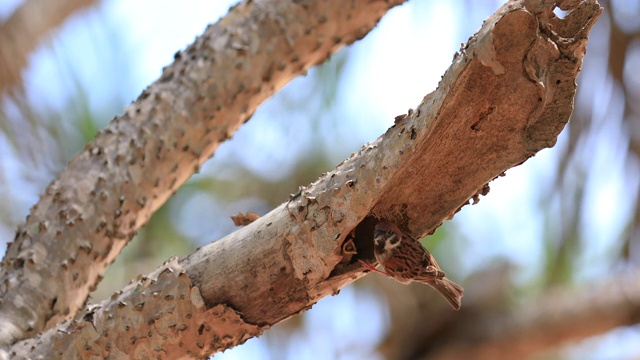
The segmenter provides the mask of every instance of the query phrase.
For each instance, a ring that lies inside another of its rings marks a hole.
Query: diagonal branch
[[[284,2],[268,0],[259,2],[247,1],[232,8],[227,16],[211,26],[184,51],[176,53],[174,63],[164,69],[161,78],[151,85],[119,116],[88,145],[47,188],[8,248],[0,272],[0,344],[8,344],[54,326],[83,306],[89,292],[101,278],[106,267],[158,207],[211,156],[222,141],[229,139],[238,127],[248,120],[258,105],[291,79],[324,60],[342,46],[361,38],[371,30],[388,9],[402,2],[377,0]]]
[[[140,354],[150,357],[163,356],[168,348],[174,349],[173,358],[184,354],[199,357],[239,344],[278,322],[309,308],[322,297],[333,294],[363,275],[357,259],[372,257],[371,238],[376,216],[392,219],[415,235],[430,232],[472,198],[486,192],[488,182],[509,168],[521,163],[544,147],[552,146],[571,114],[575,83],[586,48],[588,32],[602,10],[595,0],[573,2],[565,10],[573,11],[563,19],[557,19],[553,13],[554,5],[539,5],[534,1],[510,1],[497,11],[454,59],[436,91],[426,96],[416,110],[398,118],[398,122],[376,141],[363,147],[360,151],[268,214],[235,233],[202,248],[178,262],[174,260],[148,277],[141,277],[124,291],[37,339],[23,342],[13,347],[15,353],[33,357],[56,352],[60,358]],[[180,309],[182,315],[177,321],[173,313]],[[343,252],[343,243],[352,247]]]

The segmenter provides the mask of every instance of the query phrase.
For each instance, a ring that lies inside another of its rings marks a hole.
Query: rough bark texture
[[[93,4],[95,0],[27,0],[15,10],[11,17],[4,22],[0,24],[0,69],[0,94],[10,87],[20,83],[20,75],[27,63],[27,59],[36,46],[50,30],[58,26],[72,13]]]
[[[17,232],[14,242],[9,245],[0,271],[0,344],[9,344],[51,327],[72,315],[83,306],[88,294],[100,279],[106,267],[158,207],[211,156],[220,143],[229,138],[238,127],[248,120],[258,105],[295,76],[325,59],[342,46],[361,38],[374,27],[387,9],[403,1],[336,1],[281,2],[282,1],[247,1],[232,8],[227,16],[211,27],[184,51],[176,53],[175,62],[164,70],[160,79],[148,87],[123,115],[115,118],[82,153],[72,160],[60,176],[50,184]]]
[[[17,344],[8,355],[12,358],[21,357],[28,353],[28,358],[87,359],[150,359],[183,357],[194,358],[206,358],[210,353],[223,350],[239,341],[243,342],[258,330],[245,324],[238,313],[223,305],[207,309],[197,288],[193,287],[185,272],[174,258],[148,276],[140,276],[131,284],[100,305],[92,306],[78,317],[64,322],[54,331],[49,331],[39,338],[26,340]]]
[[[290,200],[242,229],[197,251],[178,263],[190,280],[192,303],[199,304],[199,293],[207,309],[205,321],[171,330],[186,338],[196,338],[208,327],[215,330],[225,347],[239,344],[270,326],[310,307],[322,297],[333,294],[363,275],[356,259],[372,257],[371,239],[376,217],[391,219],[416,236],[432,231],[471,199],[488,190],[486,184],[509,168],[521,163],[544,147],[552,146],[571,113],[576,80],[585,51],[588,31],[602,10],[594,0],[587,0],[562,7],[574,12],[559,20],[553,15],[554,4],[542,5],[535,1],[512,1],[498,10],[455,58],[436,91],[426,96],[417,109],[397,118],[398,122],[383,135],[314,183],[292,196]],[[150,311],[137,326],[119,331],[106,331],[96,325],[94,339],[109,338],[111,352],[117,344],[129,343],[117,350],[162,356],[164,350],[153,347],[154,341],[137,341],[152,336],[158,329]],[[181,177],[175,175],[157,180],[162,188],[174,189]],[[30,355],[52,353],[53,343],[42,341]],[[88,318],[107,318],[103,323],[129,321],[95,313]],[[67,349],[55,348],[62,357],[78,354],[71,344]],[[180,149],[187,144],[179,138],[161,143]],[[143,104],[130,108],[129,116],[150,111]],[[217,101],[199,102],[195,100],[194,112],[205,106],[216,106]],[[97,311],[110,312],[114,305],[105,301]],[[207,352],[222,348],[219,344],[206,343]],[[144,304],[154,301],[152,291],[147,289]],[[122,160],[119,165],[140,157],[134,154]],[[78,327],[87,322],[86,315],[80,315]],[[202,151],[199,147],[190,146],[186,153]],[[51,339],[54,328],[41,337]],[[177,276],[175,282],[187,281],[186,276]],[[182,107],[179,102],[174,110],[180,115]],[[243,94],[223,88],[226,94]],[[56,336],[76,336],[73,331]],[[242,112],[246,103],[242,101],[238,108]],[[94,145],[89,153],[101,151]],[[159,98],[152,92],[147,92],[150,98]],[[251,41],[243,49],[252,50]],[[125,306],[136,307],[135,303],[126,302]],[[62,341],[56,344],[69,344],[73,341]]]

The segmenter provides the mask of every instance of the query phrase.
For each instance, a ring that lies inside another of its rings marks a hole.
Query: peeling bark
[[[164,69],[161,78],[151,85],[84,149],[48,187],[17,232],[4,257],[0,274],[0,344],[9,344],[52,327],[76,313],[83,305],[89,293],[100,279],[105,269],[157,208],[211,156],[222,141],[229,139],[239,126],[248,121],[258,105],[291,79],[324,60],[341,47],[361,38],[371,30],[388,9],[402,2],[378,0],[283,2],[275,1],[247,1],[232,8],[227,16],[211,26],[184,51],[176,53],[174,63]]]
[[[198,305],[194,311],[204,311],[218,330],[223,332],[226,321],[242,321],[224,335],[217,333],[220,340],[204,344],[208,352],[238,344],[280,321],[309,308],[322,297],[338,293],[341,288],[364,275],[357,259],[373,257],[371,239],[376,217],[391,219],[415,236],[431,232],[467,202],[488,191],[487,183],[508,169],[523,162],[544,147],[552,146],[572,111],[575,83],[586,48],[587,33],[602,10],[594,0],[572,1],[566,8],[574,11],[563,19],[557,19],[553,13],[554,4],[539,5],[536,1],[511,1],[486,21],[481,29],[455,58],[436,91],[426,96],[416,110],[398,118],[397,123],[378,139],[309,186],[303,188],[287,202],[234,233],[201,249],[179,261],[178,281],[193,286],[189,293]],[[113,342],[152,337],[144,324],[117,332],[108,332],[94,324],[96,336],[113,336]],[[198,337],[199,322],[182,328],[185,337]],[[143,354],[153,357],[163,356],[162,349],[148,348]],[[163,188],[175,189],[173,178],[159,180]],[[134,105],[128,115],[147,112],[146,106]],[[152,283],[141,286],[148,296],[153,296]],[[196,102],[197,106],[215,106],[213,102]],[[37,343],[37,349],[54,346],[44,342]],[[104,303],[100,309],[112,309],[114,304]],[[181,148],[186,143],[178,142],[173,147]],[[52,336],[53,328],[42,337]],[[56,336],[75,336],[73,332]],[[150,297],[144,304],[155,301]],[[131,321],[121,317],[123,323]]]

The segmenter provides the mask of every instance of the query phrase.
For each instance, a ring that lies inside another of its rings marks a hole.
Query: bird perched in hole
[[[397,226],[388,220],[384,220],[376,225],[374,232],[374,253],[377,261],[384,269],[384,273],[373,266],[361,260],[360,263],[366,268],[393,278],[404,284],[408,284],[413,281],[421,282],[432,287],[442,295],[456,311],[461,308],[461,301],[464,291],[462,287],[446,278],[444,273],[439,267],[433,256],[415,239],[401,232]]]

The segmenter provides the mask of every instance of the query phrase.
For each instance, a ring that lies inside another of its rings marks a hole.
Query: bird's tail
[[[451,281],[445,277],[437,278],[430,281],[427,283],[431,286],[441,294],[449,303],[455,310],[459,310],[461,306],[461,302],[463,295],[464,289],[459,285]]]

